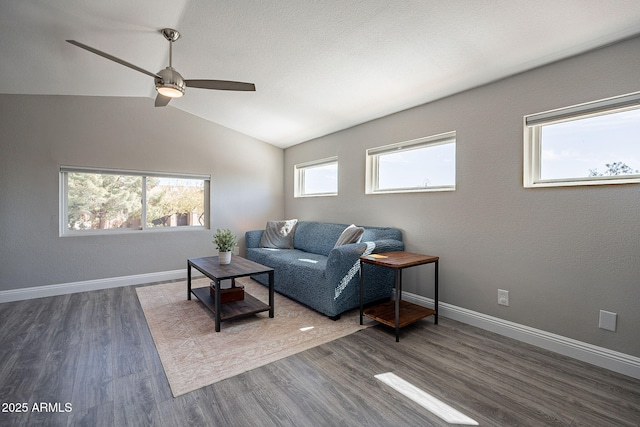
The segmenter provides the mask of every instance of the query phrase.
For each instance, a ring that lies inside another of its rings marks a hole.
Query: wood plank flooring
[[[485,426],[640,426],[640,381],[441,317],[437,326],[428,317],[402,330],[400,343],[395,342],[393,329],[379,325],[177,398],[173,398],[133,286],[91,292],[0,304],[0,410],[11,410],[10,404],[27,403],[27,412],[0,412],[0,426],[370,426],[443,426],[448,424],[374,378],[377,373],[393,372]],[[42,401],[48,411],[34,411]],[[65,412],[65,404],[71,404],[70,412]]]

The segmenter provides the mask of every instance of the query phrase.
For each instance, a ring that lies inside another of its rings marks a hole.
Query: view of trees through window
[[[204,180],[148,177],[147,182],[147,227],[188,226],[204,226]]]
[[[604,173],[599,172],[597,168],[589,170],[589,177],[604,176],[614,176],[625,175],[640,174],[640,170],[634,169],[622,162],[614,162],[612,163],[606,163],[605,165],[606,169],[605,169]]]
[[[205,198],[204,180],[104,173],[68,172],[66,179],[67,207],[67,226],[69,230],[132,229],[191,226],[204,226]]]
[[[589,115],[556,123],[541,125],[540,142],[541,146],[540,175],[541,179],[562,179],[635,175],[640,173],[640,144],[638,140],[640,133],[640,109],[625,109],[594,115]]]

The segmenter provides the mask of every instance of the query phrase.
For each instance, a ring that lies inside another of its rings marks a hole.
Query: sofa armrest
[[[352,287],[351,292],[355,292],[354,287],[359,280],[359,270],[360,266],[359,257],[365,254],[376,253],[380,253],[404,250],[404,245],[402,241],[391,239],[385,239],[372,242],[364,242],[345,245],[332,249],[329,255],[325,274],[328,282],[336,286],[336,299],[348,287]]]
[[[245,233],[245,242],[246,248],[258,248],[264,230],[250,230]]]
[[[374,241],[375,246],[374,250],[370,253],[380,253],[400,251],[404,251],[404,244],[402,241],[393,239],[385,239],[381,240]]]
[[[398,251],[404,250],[404,245],[402,241],[390,239],[385,239],[372,242],[365,242],[349,244],[337,247],[330,251],[327,263],[327,268],[350,268],[354,263],[359,262],[359,257],[366,253],[380,253]]]

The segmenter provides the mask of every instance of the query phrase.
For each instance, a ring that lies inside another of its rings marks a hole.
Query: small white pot
[[[230,264],[231,262],[231,260],[232,252],[228,251],[230,252],[219,252],[219,263],[222,264]]]

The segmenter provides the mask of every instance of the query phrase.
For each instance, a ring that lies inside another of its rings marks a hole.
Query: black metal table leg
[[[191,281],[191,265],[189,261],[187,263],[188,287],[187,292],[187,299],[190,300],[191,300],[191,290],[192,286]]]
[[[359,291],[360,313],[360,325],[363,325],[363,299],[364,295],[363,288],[363,264],[364,264],[362,260],[360,260],[360,270],[359,287]]]
[[[439,260],[435,261],[435,288],[434,297],[435,303],[434,307],[435,311],[434,318],[434,323],[438,325],[438,311],[439,313],[438,305],[438,274]]]
[[[396,342],[399,342],[400,318],[400,306],[401,292],[401,288],[402,274],[401,276],[402,269],[398,268],[395,275],[395,288],[396,292],[395,297],[395,326]]]
[[[269,277],[269,307],[270,305],[269,313],[269,317],[272,318],[274,317],[274,271],[271,271],[268,273]]]
[[[221,281],[218,279],[214,280],[215,286],[215,331],[220,333],[221,315],[221,293],[220,289]]]

